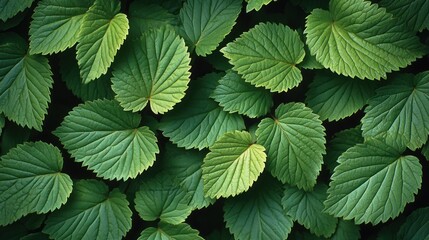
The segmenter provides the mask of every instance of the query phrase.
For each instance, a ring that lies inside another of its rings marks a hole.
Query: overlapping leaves
[[[166,239],[183,240],[190,240],[188,239],[197,240],[203,240],[203,238],[199,236],[199,232],[196,230],[191,228],[188,224],[184,223],[173,225],[160,222],[157,228],[151,227],[148,228],[143,231],[138,239],[139,240],[162,240]]]
[[[379,4],[384,7],[397,18],[407,26],[416,31],[421,31],[426,28],[429,29],[429,2],[425,0],[382,0]]]

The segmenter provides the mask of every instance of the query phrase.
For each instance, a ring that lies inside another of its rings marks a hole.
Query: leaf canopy
[[[316,183],[316,179],[320,171],[323,160],[322,154],[325,154],[325,129],[315,113],[302,103],[290,103],[279,105],[275,112],[275,119],[265,118],[260,122],[256,131],[257,138],[257,142],[265,147],[267,151],[267,168],[271,174],[283,182],[295,185],[299,188],[306,190],[310,190]]]
[[[66,205],[48,216],[43,232],[49,234],[50,238],[61,239],[120,239],[126,234],[131,227],[131,219],[132,213],[125,195],[121,193],[117,188],[109,192],[107,185],[100,181],[94,180],[80,180],[75,183],[72,194]]]
[[[123,43],[128,33],[129,25],[127,17],[124,13],[119,13],[120,9],[120,2],[117,0],[95,0],[94,4],[89,9],[83,18],[81,28],[78,36],[77,53],[77,58],[83,83],[88,83],[106,73],[112,62],[118,50]]]
[[[166,224],[168,223],[159,222],[158,228],[150,227],[145,229],[141,234],[138,240],[168,240],[172,239],[177,240],[203,240],[203,238],[199,236],[199,232],[187,224],[185,223],[181,223],[176,225]]]
[[[0,227],[9,224],[30,213],[46,213],[54,210],[58,208],[66,202],[72,191],[72,181],[68,175],[61,172],[63,165],[63,160],[59,149],[49,144],[42,142],[27,142],[12,149],[5,155],[1,156],[0,167]]]
[[[20,12],[31,6],[34,0],[2,0],[0,3],[0,20],[5,21],[10,18],[14,16]]]
[[[200,56],[205,56],[211,54],[217,47],[224,38],[232,29],[241,10],[241,0],[189,0],[184,3],[179,15],[182,25],[180,29],[181,34],[189,44],[190,48],[195,50],[196,54]]]
[[[175,32],[173,29],[164,27],[146,33],[138,40],[132,42],[125,47],[124,51],[120,56],[118,65],[114,68],[112,82],[112,89],[116,94],[115,98],[119,101],[124,110],[141,111],[149,101],[152,112],[162,114],[172,109],[175,104],[181,101],[184,96],[190,80],[190,57],[184,42]]]
[[[107,179],[123,179],[134,178],[148,168],[153,165],[155,158],[155,154],[160,152],[157,145],[157,140],[153,132],[146,126],[139,127],[141,117],[137,114],[129,112],[124,112],[117,102],[110,100],[96,100],[91,102],[87,102],[76,107],[66,116],[60,126],[54,132],[66,149],[77,162],[81,162],[100,177]]]
[[[393,16],[397,18],[407,26],[415,31],[421,31],[425,29],[429,29],[429,2],[425,0],[383,0],[379,2],[379,5],[387,9],[387,11],[393,14]]]
[[[318,9],[313,10],[307,18],[305,33],[307,37],[307,41],[311,54],[316,56],[317,61],[330,70],[339,74],[352,77],[357,77],[361,79],[375,79],[386,78],[386,73],[398,70],[408,65],[426,52],[424,47],[412,32],[408,32],[406,28],[395,20],[393,16],[369,1],[359,0],[341,1],[343,0],[331,0],[329,3],[329,11]]]
[[[39,53],[44,54],[50,54],[60,52],[71,47],[77,43],[79,33],[83,18],[88,9],[92,6],[93,0],[42,0],[37,5],[32,16],[33,20],[31,21],[29,33],[30,37],[30,53],[35,54]]]
[[[258,11],[262,8],[263,5],[268,5],[273,0],[246,0],[247,2],[246,8],[246,12],[249,12],[253,10]]]
[[[375,96],[369,100],[369,105],[365,110],[366,114],[362,119],[362,125],[363,135],[366,139],[382,137],[387,143],[404,145],[413,150],[417,149],[427,142],[429,131],[429,121],[426,120],[429,115],[429,70],[416,75],[402,74],[395,78],[390,84],[378,89]]]
[[[418,240],[420,239],[427,240],[429,239],[429,207],[421,208],[414,211],[407,218],[404,224],[400,228],[397,234],[397,239],[401,239]]]
[[[303,61],[305,55],[304,46],[298,33],[287,26],[281,24],[267,23],[261,23],[244,33],[234,41],[227,44],[221,51],[233,66],[233,70],[237,72],[248,82],[258,87],[264,87],[273,92],[283,92],[299,85],[302,80],[301,72],[296,65]]]
[[[408,155],[406,156],[401,156],[402,151],[397,147],[393,147],[378,140],[371,140],[362,144],[358,144],[351,148],[341,155],[338,161],[339,165],[335,168],[328,192],[329,196],[325,202],[325,211],[333,216],[345,218],[345,220],[354,219],[357,224],[364,223],[371,223],[375,225],[380,222],[386,222],[388,219],[397,217],[403,210],[407,203],[414,201],[414,197],[421,185],[422,179],[422,167],[416,157]]]

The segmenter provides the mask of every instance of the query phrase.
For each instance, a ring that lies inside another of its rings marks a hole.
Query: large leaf
[[[291,217],[286,214],[281,205],[281,200],[282,190],[280,184],[275,180],[270,177],[262,177],[249,191],[236,197],[226,199],[224,207],[224,218],[226,225],[237,240],[246,239],[260,239],[281,240],[286,239],[291,230],[293,223]]]
[[[294,220],[303,225],[313,233],[318,236],[330,237],[335,232],[337,224],[337,219],[323,212],[324,207],[323,202],[327,196],[327,186],[323,184],[317,184],[311,192],[306,192],[295,187],[286,186],[282,200],[282,205],[288,215],[290,215]]]
[[[150,4],[146,1],[133,1],[130,6],[129,14],[130,34],[133,37],[139,37],[145,32],[152,29],[159,28],[166,25],[177,25],[177,17],[161,6],[156,4]]]
[[[27,54],[27,46],[24,40],[16,35],[12,34],[0,36],[4,39],[0,39],[0,112],[3,112],[6,117],[11,120],[22,126],[26,126],[42,132],[42,124],[45,117],[50,99],[50,90],[53,84],[52,73],[47,58],[37,55],[31,55]]]
[[[169,174],[160,174],[147,181],[141,183],[140,188],[136,193],[135,200],[135,208],[143,220],[148,221],[154,221],[159,218],[161,221],[172,224],[178,224],[184,222],[191,212],[193,208],[187,203],[189,203],[191,196],[183,189],[179,186],[177,186]]]
[[[61,173],[63,160],[59,149],[49,144],[42,142],[28,142],[11,149],[6,155],[2,156],[0,163],[0,225],[6,225],[15,221],[23,216],[33,212],[42,213],[46,213],[56,209],[66,202],[72,190],[72,182],[70,178],[67,174]]]
[[[427,208],[422,208],[415,210],[412,214],[408,216],[404,224],[400,228],[397,234],[397,239],[418,240],[429,240],[429,207],[425,207]]]
[[[357,79],[353,79],[333,74],[324,74],[322,75],[316,75],[308,90],[306,101],[311,109],[312,108],[315,113],[319,115],[321,120],[329,119],[329,121],[340,120],[353,114],[362,108],[373,94],[376,86],[374,82],[364,81]]]
[[[400,22],[405,23],[407,26],[415,31],[421,31],[426,28],[429,29],[429,1],[425,0],[381,0],[379,5],[386,8],[388,12],[393,13],[394,17],[398,18]]]
[[[129,27],[127,18],[125,14],[119,13],[120,9],[120,2],[117,0],[95,0],[95,2],[84,16],[80,32],[78,37],[77,52],[77,58],[80,69],[80,74],[85,84],[105,74],[113,61],[118,50],[123,43],[128,33],[128,29]]]
[[[109,192],[107,185],[102,182],[95,180],[81,180],[76,182],[71,196],[66,205],[59,210],[48,216],[43,232],[49,234],[50,238],[57,239],[69,239],[73,240],[88,239],[121,239],[131,227],[131,219],[132,213],[125,195],[121,193],[117,188]]]
[[[234,196],[248,190],[258,178],[265,166],[266,156],[264,147],[254,143],[250,133],[243,131],[235,131],[223,134],[210,148],[210,152],[205,156],[202,168],[202,176],[204,184],[204,189],[206,196],[216,198]]]
[[[75,107],[63,121],[60,127],[55,130],[54,134],[59,137],[61,142],[71,155],[78,162],[83,162],[83,165],[97,173],[97,176],[107,179],[123,179],[134,178],[153,164],[155,160],[155,154],[159,152],[154,133],[147,126],[139,127],[141,117],[137,114],[128,112],[124,112],[117,102],[110,100],[95,100]]]
[[[258,88],[246,82],[236,73],[230,70],[226,75],[219,80],[219,84],[216,88],[211,96],[221,106],[227,111],[233,113],[237,112],[248,116],[252,118],[258,117],[266,114],[270,109],[273,104],[273,101],[270,93],[267,89]]]
[[[35,9],[33,14],[29,32],[30,36],[30,54],[37,54],[35,53],[49,54],[59,52],[71,47],[78,41],[78,35],[84,15],[92,4],[94,0],[41,0]]]
[[[422,146],[427,141],[429,132],[429,121],[427,121],[429,114],[429,71],[417,74],[416,76],[408,75],[400,75],[396,78],[388,85],[377,90],[377,94],[369,101],[369,105],[365,110],[366,114],[362,119],[362,128],[364,137],[369,138],[382,137],[387,143],[398,143],[414,150]]]
[[[243,76],[246,81],[258,87],[262,86],[272,91],[279,92],[286,91],[291,88],[298,86],[302,79],[301,71],[295,66],[303,60],[305,55],[304,46],[297,32],[284,25],[269,23],[261,23],[242,35],[233,42],[226,44],[228,45],[220,50],[233,66],[233,69]]]
[[[160,222],[157,228],[151,227],[145,229],[141,234],[138,240],[174,240],[203,240],[203,238],[199,236],[199,232],[187,224],[183,223],[176,225],[172,225]]]
[[[190,45],[192,50],[195,48],[197,55],[205,56],[211,53],[231,30],[241,10],[241,0],[187,0],[179,13],[182,26],[180,30],[182,35]]]
[[[18,13],[31,6],[34,0],[3,0],[1,1],[0,2],[0,20],[6,21],[8,19],[14,16]]]
[[[325,210],[332,215],[346,219],[354,219],[357,224],[363,223],[369,223],[376,224],[380,222],[385,222],[390,218],[394,218],[400,214],[407,203],[414,201],[414,197],[421,185],[422,179],[422,167],[416,157],[412,156],[401,156],[401,149],[387,145],[383,142],[378,140],[372,140],[351,148],[341,155],[338,161],[339,165],[335,169],[328,191],[329,195],[325,203]]]
[[[316,179],[320,171],[323,160],[322,154],[325,154],[325,129],[322,124],[317,115],[302,103],[290,103],[286,104],[282,104],[276,109],[274,119],[270,118],[263,119],[260,123],[256,132],[257,138],[257,142],[263,145],[267,150],[267,168],[272,174],[284,183],[289,183],[305,190],[310,190],[316,183]]]
[[[265,5],[269,4],[272,0],[246,0],[247,2],[246,8],[246,12],[249,12],[253,10],[258,11],[262,8],[263,5]]]
[[[244,129],[244,122],[241,116],[237,114],[230,114],[222,110],[213,99],[208,98],[215,88],[218,80],[221,76],[218,74],[211,73],[195,81],[193,85],[189,89],[187,97],[171,111],[164,116],[161,120],[160,128],[165,136],[180,147],[204,149],[210,146],[223,134],[230,131]]]
[[[371,79],[375,79],[386,78],[386,73],[405,67],[417,58],[422,56],[425,52],[417,37],[402,25],[382,8],[378,8],[377,4],[371,4],[371,1],[357,0],[344,1],[342,0],[331,0],[329,6],[329,11],[318,9],[313,10],[307,18],[305,33],[307,34],[307,41],[312,55],[316,55],[316,59],[326,68],[328,68],[332,71],[346,76]]]
[[[139,111],[143,109],[149,101],[151,109],[154,113],[164,113],[172,109],[175,104],[181,101],[184,96],[190,80],[190,58],[183,39],[179,38],[173,29],[165,27],[146,33],[138,40],[132,42],[120,56],[118,65],[114,68],[112,82],[112,89],[116,94],[116,98],[125,110]]]

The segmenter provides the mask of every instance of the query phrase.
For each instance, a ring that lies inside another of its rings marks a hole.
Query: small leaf
[[[426,120],[429,115],[429,70],[418,74],[415,76],[406,74],[400,75],[396,78],[388,85],[378,89],[375,96],[369,100],[369,105],[365,110],[366,114],[362,119],[362,128],[365,139],[382,137],[387,143],[404,145],[413,150],[417,149],[427,142],[429,131],[429,121]]]
[[[306,27],[305,31],[309,48],[312,55],[316,55],[316,60],[324,66],[332,71],[346,76],[371,79],[375,79],[386,78],[386,73],[398,70],[408,65],[426,52],[424,46],[420,43],[418,38],[401,24],[383,9],[374,4],[369,1],[359,0],[346,1],[338,0],[331,0],[329,3],[329,11],[318,9],[313,10],[311,14],[307,17]]]
[[[316,183],[316,179],[320,171],[323,160],[322,154],[325,154],[325,129],[322,124],[317,115],[302,103],[289,103],[287,104],[281,104],[276,110],[274,119],[266,118],[261,121],[256,132],[257,138],[257,142],[263,145],[267,150],[267,168],[273,175],[284,183],[295,185],[305,190],[310,190]]]
[[[118,50],[123,43],[128,33],[129,24],[126,15],[120,12],[120,2],[116,0],[95,0],[95,2],[84,16],[80,32],[78,37],[77,52],[77,58],[80,69],[80,74],[83,80],[83,83],[88,83],[106,73],[112,62]]]
[[[219,84],[216,88],[211,96],[215,101],[227,111],[231,113],[237,112],[248,116],[252,118],[258,117],[264,115],[269,111],[273,104],[273,100],[269,91],[261,88],[257,88],[246,82],[236,73],[230,70],[226,75],[219,80]]]
[[[35,54],[39,53],[46,54],[56,53],[62,51],[75,45],[78,40],[78,35],[84,15],[92,4],[94,0],[42,0],[37,5],[32,16],[33,20],[31,21],[29,33],[30,35],[30,53]]]
[[[293,223],[291,217],[286,214],[281,205],[281,187],[279,183],[270,177],[262,177],[249,191],[236,197],[226,199],[224,206],[224,219],[228,228],[234,235],[235,239],[260,239],[281,240],[286,239],[291,230]]]
[[[184,3],[179,15],[182,25],[180,30],[181,34],[190,45],[191,49],[195,49],[197,55],[202,56],[206,56],[216,49],[219,44],[232,29],[241,10],[241,0],[189,0]]]
[[[309,107],[312,108],[315,113],[319,115],[321,120],[336,121],[352,115],[362,108],[370,97],[374,94],[374,90],[376,86],[374,82],[364,81],[357,79],[353,79],[333,74],[325,74],[316,76],[310,85],[307,93],[306,103],[307,101]]]
[[[388,219],[397,217],[403,210],[407,203],[414,201],[414,197],[421,185],[422,179],[422,167],[416,157],[412,156],[401,156],[401,149],[387,145],[383,142],[378,140],[372,140],[351,148],[341,155],[339,159],[339,165],[335,168],[328,192],[329,196],[325,202],[325,211],[337,217],[341,217],[346,220],[350,219],[354,219],[357,224],[366,223],[378,224],[380,222],[386,222]]]
[[[196,80],[189,90],[187,97],[171,111],[166,114],[161,120],[160,129],[166,137],[170,138],[171,141],[179,146],[188,149],[193,148],[202,149],[210,146],[224,133],[231,131],[244,129],[244,122],[241,116],[237,114],[230,114],[222,110],[213,99],[208,98],[215,88],[218,80],[222,76],[213,73]]]
[[[306,192],[295,187],[286,186],[282,200],[282,205],[287,214],[291,216],[293,220],[305,226],[312,233],[318,236],[330,237],[335,232],[337,224],[337,219],[323,212],[324,207],[323,202],[327,196],[327,186],[323,184],[317,184],[311,192]]]
[[[37,55],[31,55],[27,54],[27,47],[24,39],[14,34],[10,34],[0,41],[0,113],[3,112],[6,117],[20,125],[42,131],[42,124],[45,117],[50,99],[50,92],[53,83],[52,74],[47,58]]]
[[[148,4],[147,1],[143,2],[139,1],[135,1],[131,3],[129,10],[130,34],[131,36],[139,38],[142,34],[152,29],[157,29],[167,25],[177,25],[177,17],[161,6],[156,4]]]
[[[345,240],[343,239],[352,240],[357,240],[361,239],[361,236],[359,230],[360,229],[358,225],[354,224],[353,221],[346,221],[342,219],[339,219],[335,233],[329,238],[332,240]]]
[[[199,236],[199,232],[192,228],[188,224],[184,223],[173,225],[161,222],[160,221],[158,228],[150,227],[145,229],[141,234],[138,240],[176,240],[203,240],[203,238]]]
[[[421,151],[422,153],[425,157],[428,162],[429,160],[429,142],[428,142],[422,147]]]
[[[124,112],[117,102],[110,100],[96,100],[91,102],[87,102],[76,107],[66,116],[60,126],[54,132],[71,155],[77,162],[81,162],[100,177],[107,179],[123,179],[134,178],[148,168],[153,165],[155,158],[155,154],[159,152],[157,144],[157,140],[153,132],[147,126],[139,127],[141,117],[137,114],[128,112]]]
[[[3,0],[1,1],[0,2],[0,20],[6,21],[8,19],[23,11],[27,8],[31,6],[34,0]]]
[[[162,114],[172,109],[175,104],[181,101],[184,96],[190,80],[190,57],[184,42],[171,28],[160,28],[146,33],[139,40],[131,42],[130,46],[126,46],[124,52],[120,56],[118,65],[114,68],[112,82],[112,89],[116,94],[116,98],[125,110],[134,112],[142,110],[149,101],[152,112]]]
[[[258,87],[262,86],[274,92],[279,92],[286,91],[294,87],[298,86],[302,79],[301,71],[295,66],[304,60],[304,44],[303,44],[298,33],[285,25],[269,23],[261,23],[242,35],[233,42],[226,44],[228,45],[220,50],[233,66],[233,69],[239,73],[248,82]]]
[[[30,213],[46,213],[54,210],[58,208],[66,202],[72,190],[73,183],[68,175],[61,172],[63,164],[63,160],[59,149],[49,144],[42,142],[27,142],[12,149],[5,155],[1,156],[0,169],[0,227],[9,224]]]
[[[59,210],[50,214],[46,222],[43,232],[49,234],[50,238],[62,240],[63,239],[121,239],[131,227],[131,219],[132,213],[125,195],[121,193],[117,188],[109,192],[107,185],[100,181],[94,180],[81,180],[76,182],[71,196],[66,205]]]
[[[210,148],[210,152],[205,156],[202,168],[202,176],[204,184],[205,195],[211,197],[216,198],[234,196],[248,190],[258,178],[265,166],[266,156],[264,147],[254,143],[251,135],[247,132],[234,131],[226,133],[219,138]]]
[[[386,8],[388,12],[392,13],[399,21],[405,23],[407,27],[411,28],[415,31],[421,31],[425,29],[429,29],[429,2],[426,0],[383,0],[379,2],[379,6]]]
[[[263,5],[267,5],[273,0],[245,0],[247,1],[246,12],[249,12],[253,10],[258,11],[262,8]]]
[[[400,228],[397,234],[397,239],[418,240],[422,239],[427,240],[429,239],[429,207],[421,208],[414,211],[407,218],[404,224]]]

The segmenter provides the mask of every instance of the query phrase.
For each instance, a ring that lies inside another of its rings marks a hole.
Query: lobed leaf
[[[177,240],[190,240],[188,239],[197,240],[203,240],[203,238],[199,236],[199,232],[187,224],[185,223],[181,223],[176,225],[166,224],[168,223],[159,222],[158,228],[150,227],[145,229],[141,234],[138,240],[168,240],[172,239]]]
[[[425,0],[383,0],[379,2],[379,6],[386,8],[388,12],[392,13],[400,22],[405,23],[405,25],[415,31],[421,31],[425,29],[429,29],[429,2]]]
[[[2,0],[0,3],[0,20],[5,21],[10,18],[23,11],[31,6],[34,0]]]

